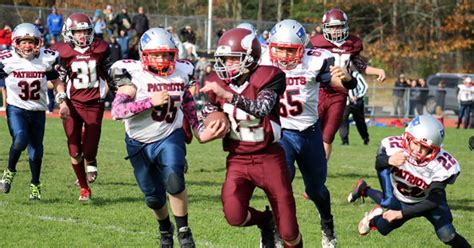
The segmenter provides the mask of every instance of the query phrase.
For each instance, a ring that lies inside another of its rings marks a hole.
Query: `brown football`
[[[227,130],[230,125],[230,123],[228,119],[226,114],[223,112],[211,112],[204,120],[204,124],[206,127],[210,124],[209,123],[215,120],[221,120],[226,126],[226,128]]]

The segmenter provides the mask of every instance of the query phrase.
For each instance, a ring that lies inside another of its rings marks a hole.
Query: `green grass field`
[[[99,180],[92,186],[93,202],[89,204],[78,203],[79,189],[74,185],[75,177],[68,158],[65,135],[60,120],[48,118],[44,144],[45,148],[42,173],[43,201],[31,203],[28,199],[30,175],[26,150],[18,163],[18,171],[10,194],[0,194],[0,247],[152,247],[157,245],[157,224],[148,208],[144,204],[143,197],[135,181],[130,164],[125,159],[124,128],[120,122],[105,121],[98,155],[99,169]],[[431,225],[423,218],[413,220],[386,237],[374,232],[362,238],[355,229],[364,212],[372,209],[372,202],[368,199],[365,203],[347,204],[346,199],[347,194],[359,178],[365,178],[369,184],[379,188],[374,168],[374,160],[379,141],[385,136],[401,134],[402,129],[370,127],[371,141],[370,146],[364,146],[354,127],[351,127],[350,146],[340,146],[340,140],[336,137],[332,158],[329,164],[329,175],[326,183],[331,192],[333,213],[340,247],[442,247]],[[219,141],[203,145],[194,142],[188,148],[189,171],[186,175],[189,198],[190,224],[198,247],[258,247],[259,233],[257,227],[239,228],[229,226],[224,219],[220,198],[220,188],[225,176],[225,155]],[[467,147],[467,137],[473,134],[471,130],[448,129],[446,133],[445,146],[460,162],[463,170],[456,183],[447,188],[448,201],[453,213],[455,227],[470,243],[474,242],[474,172],[472,168],[474,155]],[[297,205],[298,220],[306,247],[320,247],[321,237],[318,214],[313,204],[303,199],[303,183],[299,173],[293,187]],[[0,117],[0,168],[6,167],[11,139],[9,135],[5,117]],[[250,204],[262,210],[267,203],[262,191],[257,190]]]

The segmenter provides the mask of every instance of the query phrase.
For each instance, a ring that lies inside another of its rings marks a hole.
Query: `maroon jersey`
[[[83,103],[92,102],[97,102],[100,100],[105,98],[107,92],[106,83],[108,76],[108,70],[111,65],[108,43],[102,40],[95,39],[89,47],[83,48],[74,48],[71,44],[62,42],[55,44],[52,48],[58,51],[60,55],[60,63],[63,69],[67,72],[67,76],[65,79],[67,90],[68,98],[74,101]]]
[[[209,100],[212,104],[217,106],[227,114],[231,124],[231,131],[223,140],[224,150],[234,154],[242,154],[255,153],[261,151],[280,139],[281,135],[281,129],[278,110],[279,104],[277,99],[274,107],[268,115],[262,118],[258,118],[229,103],[225,99],[219,98],[212,92],[207,95],[209,95]],[[214,72],[205,80],[211,82],[216,82],[226,90],[235,94],[239,94],[251,100],[256,100],[258,93],[263,89],[271,89],[276,91],[280,97],[286,88],[284,72],[275,67],[267,66],[259,66],[251,75],[247,81],[239,87],[234,85],[225,84]]]

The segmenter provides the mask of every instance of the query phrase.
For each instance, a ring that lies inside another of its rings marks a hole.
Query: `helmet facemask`
[[[326,40],[328,40],[336,43],[340,43],[346,40],[349,34],[349,28],[347,22],[337,21],[339,22],[327,23],[323,24],[323,34]]]
[[[159,76],[166,76],[170,75],[174,72],[176,63],[177,56],[177,49],[171,48],[163,48],[159,49],[149,49],[141,51],[140,57],[146,71],[148,71]],[[160,59],[158,55],[161,54],[161,58]]]
[[[429,141],[425,139],[416,139],[412,134],[408,132],[404,132],[402,146],[406,153],[409,153],[406,161],[415,166],[421,167],[425,166],[432,160],[436,157],[440,150],[440,147],[434,145]],[[423,147],[418,150],[412,150],[412,146],[415,141],[416,145]],[[422,150],[423,148],[429,150],[425,155]]]
[[[70,35],[69,40],[72,41],[75,46],[81,47],[83,48],[88,46],[92,44],[94,36],[93,29],[91,28],[87,28],[85,29],[72,29],[70,32],[69,37]],[[82,35],[78,33],[81,31]]]
[[[215,55],[216,61],[214,65],[214,69],[219,78],[223,80],[228,83],[229,83],[238,78],[242,75],[247,73],[251,70],[248,69],[253,65],[254,61],[252,56],[250,54],[252,49],[248,49],[250,50],[246,54],[238,52],[234,52],[218,54],[217,51]],[[231,65],[227,65],[226,60],[227,57],[239,57],[239,63],[235,63]]]
[[[269,45],[270,53],[270,59],[274,66],[284,70],[290,70],[295,68],[301,63],[304,55],[304,49],[303,45],[299,44],[280,44],[271,42]]]
[[[17,53],[22,57],[29,60],[34,58],[39,55],[40,51],[41,46],[42,48],[43,42],[41,38],[39,38],[31,36],[23,36],[21,37],[17,37],[13,40],[12,45]]]

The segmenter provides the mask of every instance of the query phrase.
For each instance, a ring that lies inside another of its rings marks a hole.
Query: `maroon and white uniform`
[[[339,128],[346,103],[347,93],[347,89],[340,87],[326,86],[328,87],[321,87],[319,94],[319,101],[318,110],[323,136],[323,141],[326,143],[332,143],[334,139],[335,134]],[[312,44],[316,48],[325,49],[332,53],[335,59],[335,66],[346,68],[350,71],[351,62],[359,72],[364,72],[368,64],[361,58],[359,53],[363,50],[363,46],[362,42],[358,37],[351,35],[348,36],[346,40],[340,43],[333,43],[325,39],[323,35],[318,35],[310,39]]]
[[[292,240],[296,238],[299,232],[296,217],[296,211],[289,174],[284,155],[284,149],[278,144],[281,134],[278,99],[269,114],[260,118],[252,115],[226,100],[209,93],[209,102],[227,114],[231,124],[231,131],[223,140],[224,150],[229,152],[227,159],[227,174],[222,190],[222,200],[227,221],[232,225],[239,225],[245,221],[248,211],[255,211],[248,205],[255,187],[262,188],[267,194],[274,213],[280,235],[285,240]],[[216,82],[226,90],[250,100],[256,100],[258,93],[264,89],[272,89],[280,96],[285,92],[285,73],[276,67],[266,66],[260,66],[252,72],[247,81],[239,87],[235,85],[225,83],[213,72],[206,80],[210,82]]]
[[[96,39],[88,46],[83,48],[75,47],[69,43],[58,43],[52,48],[59,52],[60,56],[60,62],[62,69],[66,71],[66,76],[64,80],[66,84],[68,98],[66,102],[70,109],[70,116],[63,123],[66,134],[68,138],[68,145],[70,156],[75,157],[83,153],[86,161],[95,161],[100,137],[102,120],[104,109],[104,105],[103,101],[107,93],[107,87],[106,83],[108,75],[107,72],[111,65],[108,45],[105,41]],[[84,126],[84,135],[82,138],[82,129]]]

